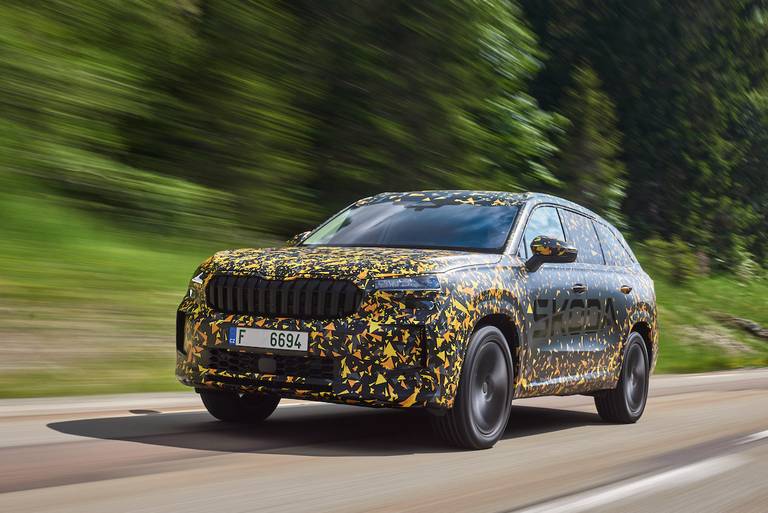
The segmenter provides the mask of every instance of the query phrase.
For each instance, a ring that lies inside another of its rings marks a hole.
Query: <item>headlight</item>
[[[187,294],[189,298],[193,299],[198,299],[202,294],[202,287],[205,277],[205,273],[198,268],[195,272],[194,275],[190,281]]]
[[[394,291],[438,290],[441,288],[439,279],[433,275],[426,275],[422,276],[378,279],[374,281],[374,286],[375,290]]]

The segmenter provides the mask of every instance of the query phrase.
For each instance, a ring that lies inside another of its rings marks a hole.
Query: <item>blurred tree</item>
[[[108,213],[123,221],[161,227],[194,227],[200,206],[209,205],[210,224],[220,228],[221,210],[209,201],[211,192],[185,180],[162,176],[129,164],[130,140],[120,127],[125,120],[148,114],[147,104],[156,94],[150,84],[150,70],[158,70],[181,54],[190,36],[185,12],[176,1],[128,3],[117,0],[85,0],[75,3],[56,0],[34,4],[11,0],[0,5],[0,159],[0,168],[5,173],[24,174],[26,184],[32,176],[55,192],[88,208]]]
[[[753,91],[745,96],[740,104],[733,109],[731,131],[733,139],[740,142],[739,151],[732,174],[733,188],[730,194],[733,198],[729,203],[735,206],[731,212],[718,218],[722,223],[718,226],[720,234],[735,230],[744,235],[744,245],[732,249],[732,259],[738,262],[744,259],[744,255],[733,255],[733,253],[750,251],[758,263],[768,267],[768,188],[768,91],[764,92]]]
[[[224,0],[199,0],[191,14],[191,24],[195,40],[183,60],[155,70],[155,87],[163,93],[150,100],[150,114],[129,126],[134,142],[132,153],[138,165],[157,170],[164,174],[184,177],[221,192],[214,195],[214,202],[230,206],[240,226],[250,230],[289,233],[299,225],[302,217],[316,218],[318,209],[306,185],[309,173],[306,157],[311,119],[296,106],[297,100],[308,89],[302,78],[301,49],[297,22],[280,1],[232,2]]]
[[[665,236],[676,235],[708,250],[711,256],[720,257],[741,243],[742,234],[737,231],[722,233],[718,227],[723,197],[730,197],[733,171],[742,141],[734,139],[729,131],[730,111],[750,89],[764,82],[768,66],[766,59],[768,28],[764,21],[765,0],[713,0],[705,3],[692,1],[646,0],[629,3],[607,3],[594,0],[524,0],[523,4],[549,57],[545,71],[538,78],[533,91],[545,109],[558,105],[572,83],[570,71],[575,64],[588,59],[602,79],[605,91],[616,103],[619,129],[624,133],[622,156],[628,171],[627,199],[624,203],[626,218],[639,237],[658,232]]]
[[[233,3],[220,0],[201,0],[190,17],[195,40],[182,60],[159,71],[152,77],[158,93],[150,101],[149,113],[125,126],[134,142],[131,152],[133,165],[187,178],[205,186],[235,193],[234,205],[241,225],[285,235],[313,226],[319,219],[355,199],[384,190],[453,187],[512,189],[556,181],[543,164],[556,148],[548,141],[555,118],[541,110],[525,91],[538,66],[535,39],[520,21],[518,9],[511,2],[447,2],[438,6],[404,1],[258,2]]]
[[[207,238],[233,227],[284,235],[306,228],[350,201],[382,190],[436,188],[542,189],[571,196],[618,221],[620,204],[635,238],[678,238],[708,251],[715,265],[726,266],[751,255],[765,263],[766,194],[766,92],[768,88],[768,0],[647,0],[610,4],[596,0],[522,0],[524,13],[513,0],[414,2],[403,0],[293,1],[159,0],[152,2],[99,0],[32,2],[9,0],[0,5],[0,168],[4,184],[42,184],[66,201],[143,229],[194,231]],[[558,158],[554,140],[564,149]]]
[[[665,240],[655,237],[645,241],[640,245],[644,253],[648,258],[644,264],[649,272],[656,276],[660,276],[675,284],[681,285],[701,276],[696,255],[688,243],[675,237],[670,240]]]
[[[553,117],[539,110],[534,100],[525,94],[527,83],[539,67],[535,40],[520,19],[516,5],[506,1],[421,3],[405,1],[313,2],[309,1],[290,4],[302,22],[309,83],[318,84],[321,94],[307,96],[300,103],[315,121],[309,164],[314,173],[312,188],[319,191],[322,205],[332,211],[355,198],[385,190],[455,187],[515,189],[521,187],[525,175],[545,174],[543,160],[555,150],[547,138]]]
[[[613,102],[601,89],[601,81],[589,65],[578,65],[572,73],[572,86],[566,89],[562,107],[558,110],[570,121],[557,163],[555,175],[564,184],[561,194],[600,213],[617,225],[622,226],[621,203],[624,198],[625,172],[623,164],[619,159],[621,134],[616,127],[616,117]]]

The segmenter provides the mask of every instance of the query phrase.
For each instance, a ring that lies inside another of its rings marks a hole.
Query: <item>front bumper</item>
[[[180,307],[177,323],[177,378],[184,384],[198,388],[215,388],[233,390],[243,393],[271,393],[283,397],[373,406],[446,408],[452,405],[456,379],[450,372],[444,351],[436,353],[434,341],[440,334],[433,323],[384,324],[368,319],[352,318],[344,320],[322,321],[230,315],[222,315],[186,300]],[[278,354],[267,350],[230,345],[227,334],[232,326],[309,332],[309,347],[306,355]]]

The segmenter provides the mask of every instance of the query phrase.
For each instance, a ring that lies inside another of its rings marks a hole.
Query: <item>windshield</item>
[[[407,202],[398,203],[387,202],[350,207],[336,215],[312,233],[302,244],[312,246],[354,246],[447,249],[490,252],[502,251],[520,208],[516,205],[489,206],[462,204],[423,205]]]

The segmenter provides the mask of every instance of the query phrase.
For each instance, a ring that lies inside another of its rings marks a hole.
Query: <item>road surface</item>
[[[601,511],[768,512],[768,369],[696,375],[653,377],[650,403],[642,420],[636,425],[610,425],[600,422],[589,397],[545,398],[517,401],[504,439],[492,450],[471,452],[448,449],[432,439],[425,415],[285,400],[268,423],[256,428],[232,427],[215,421],[202,410],[194,393],[0,401],[0,511],[104,513],[165,511],[219,513],[263,511],[338,512],[558,512]]]

